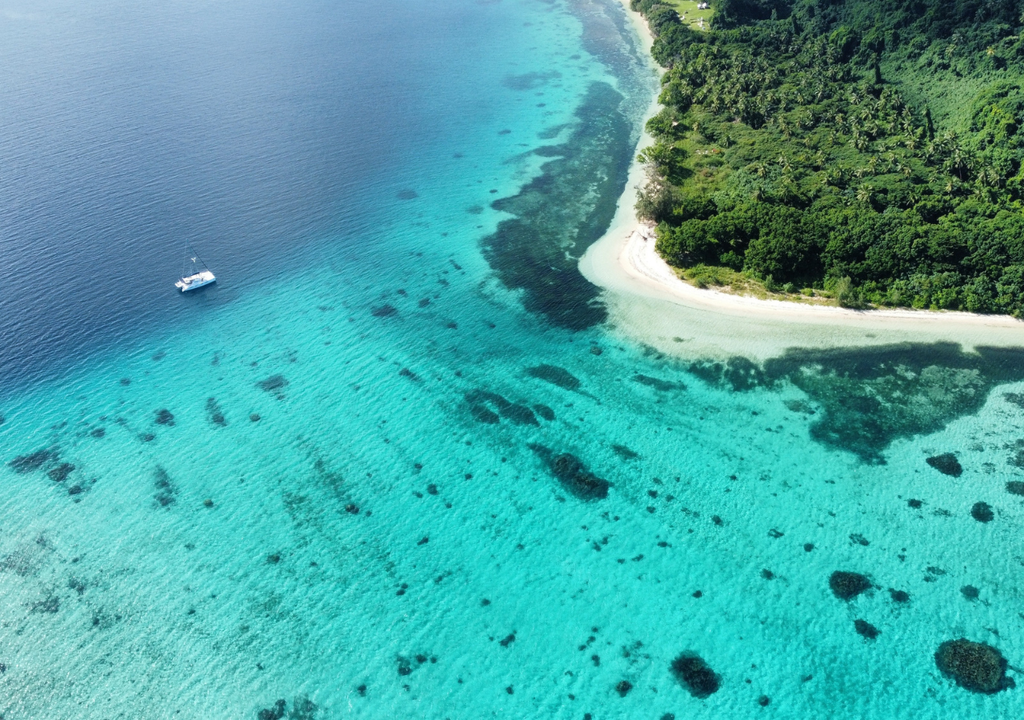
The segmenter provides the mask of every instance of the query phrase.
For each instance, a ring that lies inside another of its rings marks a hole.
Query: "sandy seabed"
[[[635,161],[610,229],[581,257],[580,270],[588,280],[605,289],[610,322],[621,334],[667,354],[687,358],[725,358],[738,355],[759,359],[777,356],[790,347],[819,348],[900,343],[954,342],[966,348],[1024,346],[1024,322],[1011,317],[965,313],[906,310],[876,310],[862,311],[740,296],[709,289],[699,289],[684,282],[656,252],[652,230],[637,220],[634,211],[637,190],[644,181],[644,168]],[[628,2],[622,1],[648,53],[653,40],[643,18],[628,8]],[[661,108],[655,98],[645,117],[650,118]],[[652,143],[652,138],[644,132],[638,150]]]

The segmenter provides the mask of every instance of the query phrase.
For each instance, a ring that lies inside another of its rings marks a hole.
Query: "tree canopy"
[[[877,0],[718,0],[710,32],[698,32],[683,25],[673,9],[652,0],[632,0],[632,6],[645,14],[656,37],[652,55],[667,68],[660,99],[664,109],[647,124],[657,142],[641,154],[650,178],[639,196],[637,214],[658,224],[658,251],[676,267],[725,266],[776,287],[821,289],[840,296],[844,303],[941,308],[1022,315],[1024,301],[1024,1],[911,0],[893,4]]]

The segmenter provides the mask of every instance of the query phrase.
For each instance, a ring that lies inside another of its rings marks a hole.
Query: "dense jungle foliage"
[[[632,0],[633,8],[644,13],[656,38],[652,54],[666,69],[661,99],[664,109],[647,124],[657,142],[641,154],[650,178],[636,204],[639,216],[658,223],[658,251],[701,284],[739,273],[762,282],[769,290],[832,295],[847,307],[868,304],[1023,314],[1024,303],[1024,0],[713,0],[712,31],[699,32],[682,25],[675,10],[652,0]]]

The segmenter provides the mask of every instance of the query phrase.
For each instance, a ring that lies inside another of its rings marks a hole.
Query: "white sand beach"
[[[635,161],[614,219],[607,233],[589,248],[580,261],[581,272],[591,281],[605,289],[611,324],[624,335],[667,354],[688,358],[741,355],[762,359],[777,355],[789,347],[831,347],[909,342],[953,342],[970,349],[979,346],[1024,346],[1024,322],[1011,317],[952,312],[901,310],[854,310],[740,296],[709,289],[699,289],[685,282],[655,253],[653,233],[636,219],[634,209],[637,188],[644,182],[644,169]],[[622,0],[648,51],[653,40],[643,18],[628,9],[628,0]],[[659,110],[656,99],[647,113],[648,118]],[[640,142],[640,149],[652,142],[645,132]]]

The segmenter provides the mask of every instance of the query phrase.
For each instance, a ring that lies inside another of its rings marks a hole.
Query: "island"
[[[718,0],[695,16],[696,2],[631,0],[630,7],[644,15],[653,36],[652,56],[664,69],[659,110],[646,124],[653,141],[639,153],[646,174],[635,203],[637,216],[653,226],[657,252],[691,284],[852,308],[882,307],[951,310],[1019,316],[1024,312],[1024,82],[1024,19],[1016,2],[969,3],[940,0],[889,3],[878,0]]]

